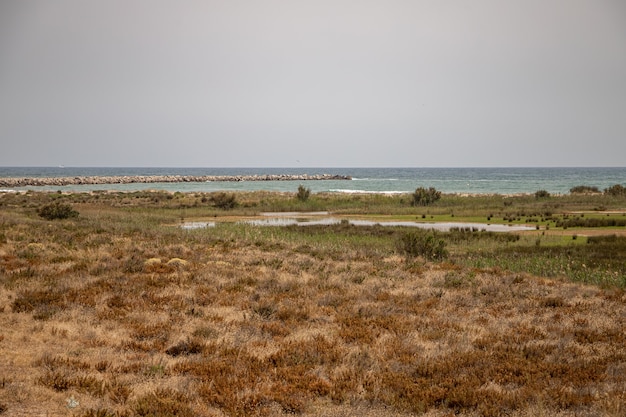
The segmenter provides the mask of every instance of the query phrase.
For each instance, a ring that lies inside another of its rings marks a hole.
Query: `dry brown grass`
[[[626,296],[622,290],[600,288],[490,269],[481,270],[348,249],[329,258],[323,250],[287,241],[260,242],[256,239],[233,241],[161,229],[146,231],[112,227],[96,235],[88,219],[85,224],[47,222],[5,215],[2,233],[8,238],[0,246],[0,410],[2,416],[232,416],[296,414],[311,416],[465,415],[470,416],[602,415],[617,416],[626,414]]]

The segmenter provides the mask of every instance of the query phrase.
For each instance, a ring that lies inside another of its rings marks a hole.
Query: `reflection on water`
[[[429,222],[395,221],[388,221],[378,222],[367,220],[343,220],[343,221],[355,226],[375,226],[373,225],[388,226],[413,227],[447,232],[454,228],[468,228],[477,231],[506,232],[517,231],[534,230],[535,227],[520,225],[488,224],[478,223],[448,222]],[[257,219],[243,221],[242,223],[258,226],[285,226],[296,225],[300,226],[317,225],[328,225],[339,224],[342,220],[336,218],[328,217],[321,219],[314,219],[281,217],[279,218]]]
[[[320,219],[295,218],[285,217],[279,217],[275,218],[261,219],[246,220],[241,223],[249,224],[257,226],[279,226],[302,225],[331,225],[340,223],[339,219],[329,217]]]
[[[262,216],[269,217],[295,217],[318,216],[325,216],[329,215],[329,211],[317,211],[313,212],[265,212],[261,213]]]
[[[295,225],[300,226],[331,225],[343,223],[355,226],[369,226],[410,227],[447,232],[453,229],[469,229],[475,231],[506,232],[535,230],[534,226],[518,225],[473,223],[461,222],[427,222],[405,221],[384,221],[378,222],[369,220],[341,219],[333,217],[315,217],[318,216],[326,216],[328,212],[310,212],[308,213],[262,213],[265,218],[242,220],[236,223],[257,226],[267,226],[282,227]],[[189,230],[207,228],[216,226],[216,222],[210,222],[196,221],[194,222],[186,222],[181,225],[181,228]]]
[[[211,227],[215,227],[215,222],[186,222],[181,225],[181,228],[188,230],[199,229]]]

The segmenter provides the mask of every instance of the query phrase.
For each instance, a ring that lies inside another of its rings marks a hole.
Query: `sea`
[[[191,183],[149,183],[54,186],[31,186],[0,190],[5,192],[27,190],[86,192],[100,190],[128,191],[159,190],[174,192],[257,191],[295,192],[301,184],[315,193],[321,192],[344,193],[374,193],[385,194],[410,193],[419,187],[433,187],[444,193],[469,194],[531,194],[542,189],[552,194],[567,194],[572,187],[583,185],[596,187],[601,191],[615,184],[626,186],[626,167],[582,167],[472,168],[212,168],[106,167],[0,167],[0,177],[30,177],[135,176],[168,175],[195,176],[237,176],[286,174],[290,175],[309,174],[328,174],[350,176],[351,180],[267,181],[211,182]]]

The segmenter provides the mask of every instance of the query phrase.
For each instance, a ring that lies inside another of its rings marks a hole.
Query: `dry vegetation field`
[[[156,193],[107,193],[63,195],[32,193],[0,195],[0,416],[241,416],[298,414],[304,416],[505,416],[626,416],[626,252],[622,226],[593,228],[614,237],[594,243],[585,237],[591,223],[564,225],[572,210],[590,212],[599,206],[619,220],[626,203],[625,199],[555,197],[539,203],[531,198],[513,200],[446,197],[432,207],[412,208],[402,198],[313,196],[309,202],[297,202],[291,195],[237,195],[238,206],[228,211],[213,206],[211,196]],[[448,254],[440,261],[407,252],[400,243],[406,229],[340,225],[276,228],[218,222],[267,210],[326,210],[345,215],[384,215],[400,218],[484,219],[536,223],[538,231],[515,238],[471,232],[433,235],[445,242]],[[39,208],[53,200],[69,203],[80,215],[63,220],[45,220],[36,214]],[[216,227],[183,231],[179,222],[197,218],[218,220]]]

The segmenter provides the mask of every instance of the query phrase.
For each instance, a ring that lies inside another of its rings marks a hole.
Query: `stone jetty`
[[[306,174],[297,175],[283,174],[277,175],[251,175],[229,176],[189,176],[169,175],[147,176],[94,176],[72,177],[8,177],[0,178],[0,187],[47,186],[86,185],[101,184],[120,184],[143,183],[170,183],[193,182],[214,182],[221,181],[225,182],[248,181],[299,181],[322,180],[352,180],[350,176],[323,174],[310,175]]]

